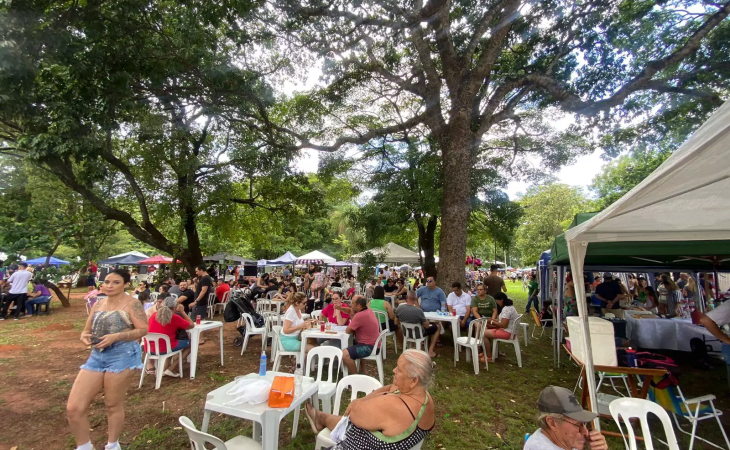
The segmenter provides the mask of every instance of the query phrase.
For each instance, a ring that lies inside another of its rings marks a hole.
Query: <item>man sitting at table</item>
[[[394,293],[398,291],[398,287],[396,286],[395,281],[394,279],[390,278],[383,287],[385,295],[385,296],[392,297]]]
[[[447,298],[447,306],[449,313],[454,314],[460,318],[460,326],[463,328],[467,326],[467,321],[471,315],[471,307],[472,297],[467,293],[462,291],[461,283],[457,282],[452,282],[452,291]]]
[[[380,333],[380,324],[373,311],[367,307],[367,301],[363,295],[357,295],[353,301],[352,308],[354,316],[346,330],[347,334],[354,334],[355,338],[355,345],[346,348],[343,354],[343,362],[351,374],[358,374],[355,360],[365,357],[370,356],[376,341]],[[365,371],[364,361],[361,361],[361,368],[363,374]]]
[[[426,285],[419,288],[416,292],[417,296],[420,300],[420,305],[424,312],[431,312],[440,311],[442,307],[446,309],[446,296],[442,289],[436,286],[435,279],[432,275],[426,278]]]
[[[583,409],[574,394],[567,389],[560,387],[548,386],[540,393],[538,404],[539,413],[537,419],[540,428],[531,435],[524,445],[523,450],[569,450],[586,448],[586,442],[591,450],[609,450],[605,438],[598,430],[589,431],[587,425],[599,415]]]
[[[222,302],[225,295],[225,293],[230,291],[230,286],[225,282],[221,279],[220,279],[216,282],[217,286],[215,290],[215,294],[217,299],[218,304]]]
[[[416,324],[420,324],[423,328],[421,336],[414,336],[417,338],[431,336],[429,347],[429,357],[436,357],[435,349],[438,338],[437,332],[439,328],[437,324],[428,322],[422,309],[417,306],[417,299],[415,291],[408,291],[406,299],[406,303],[399,305],[395,312],[396,318],[395,322],[398,326],[401,323]],[[403,330],[401,326],[398,333],[402,334]],[[402,340],[402,335],[398,338]]]
[[[28,299],[25,303],[26,312],[26,316],[32,316],[34,313],[34,305],[49,304],[51,300],[51,294],[49,290],[45,286],[41,280],[36,279],[33,283],[34,287],[32,292],[28,294]],[[40,311],[40,305],[39,307],[39,313]]]
[[[471,305],[472,317],[467,320],[467,327],[471,322],[473,320],[483,318],[491,318],[496,320],[498,316],[498,306],[494,298],[486,293],[486,288],[483,284],[479,284],[476,288],[477,295],[471,298]]]
[[[193,290],[189,288],[189,283],[186,281],[182,281],[179,283],[180,293],[176,301],[183,306],[186,314],[190,314],[190,309],[189,305],[193,302],[195,298],[195,294]]]

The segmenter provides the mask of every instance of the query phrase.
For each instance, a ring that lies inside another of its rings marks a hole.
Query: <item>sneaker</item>
[[[111,445],[109,444],[105,445],[104,450],[121,450],[121,445],[120,447],[119,443],[116,443]]]
[[[6,320],[5,317],[0,317],[0,321],[2,321]]]

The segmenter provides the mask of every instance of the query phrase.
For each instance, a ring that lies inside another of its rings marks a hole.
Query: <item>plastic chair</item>
[[[510,339],[493,339],[493,360],[496,360],[498,356],[498,343],[501,342],[513,345],[515,349],[516,357],[520,368],[522,367],[521,354],[519,339],[519,332],[521,327],[519,325],[524,314],[520,314],[515,320],[517,325],[514,328],[515,332],[511,335]]]
[[[207,313],[207,317],[209,318],[213,318],[214,313],[215,309],[215,303],[217,299],[217,298],[214,292],[208,294]]]
[[[679,446],[668,414],[664,408],[651,401],[637,398],[622,398],[612,401],[609,405],[609,410],[623,436],[626,447],[630,450],[637,450],[636,439],[630,419],[639,419],[646,450],[653,450],[652,436],[648,421],[648,414],[652,413],[658,417],[663,427],[668,442],[659,441],[669,446],[669,450],[679,450]],[[629,439],[628,443],[621,423],[621,418],[626,422]]]
[[[322,310],[315,310],[311,312],[310,317],[313,319],[319,320],[319,319],[322,314]]]
[[[296,360],[296,364],[300,364],[300,350],[294,351],[288,351],[283,348],[280,337],[282,330],[282,326],[272,326],[274,343],[272,343],[272,348],[276,347],[274,359],[274,363],[272,367],[272,371],[278,371],[281,361],[282,356],[295,356]]]
[[[305,376],[309,376],[311,372],[315,369],[312,364],[313,358],[318,356],[318,364],[316,368],[317,374],[315,380],[318,385],[318,393],[317,397],[321,400],[322,406],[320,410],[327,413],[331,413],[331,399],[335,392],[337,384],[337,379],[341,370],[343,351],[337,347],[329,346],[320,346],[308,351],[305,368]],[[323,381],[324,361],[328,361],[327,379]],[[337,362],[335,367],[335,358]]]
[[[376,315],[376,317],[379,321],[381,329],[381,331],[386,331],[386,338],[383,343],[383,360],[387,359],[387,337],[392,335],[395,349],[395,353],[397,354],[397,339],[395,331],[390,331],[388,327],[388,316],[386,312],[373,310]],[[384,322],[380,320],[384,318]]]
[[[481,318],[472,321],[469,326],[467,336],[462,336],[457,338],[456,343],[459,350],[464,346],[472,351],[470,353],[467,349],[466,354],[467,362],[472,359],[475,374],[479,374],[479,357],[478,359],[479,348],[481,345],[483,354],[486,355],[484,343],[484,329],[486,325],[487,318]],[[485,356],[485,368],[488,372],[488,362]],[[456,365],[456,360],[454,360],[454,365]]]
[[[226,305],[229,299],[230,299],[231,291],[226,291],[228,292],[225,292],[222,299],[220,303],[218,303],[214,304],[214,314],[215,314],[220,310],[221,315],[225,310]]]
[[[381,332],[374,345],[370,355],[356,360],[357,367],[359,371],[360,361],[363,360],[372,360],[376,361],[381,386],[384,382],[383,359],[380,349],[387,335],[387,331],[381,331]]]
[[[538,339],[542,337],[545,331],[545,327],[546,323],[552,321],[552,319],[541,319],[535,310],[531,309],[530,314],[535,324],[534,328],[533,326],[532,336],[530,337]],[[538,328],[542,329],[540,333],[536,338],[535,333]]]
[[[255,327],[253,319],[251,315],[247,313],[242,313],[239,322],[245,321],[245,331],[244,342],[243,340],[241,355],[245,352],[250,335],[251,336],[260,335],[262,340],[262,351],[264,351],[267,345],[267,341],[266,337],[267,335],[267,331],[266,326],[262,327]]]
[[[529,332],[528,334],[529,328],[529,324],[525,323],[521,323],[519,324],[522,328],[522,334],[523,332],[525,346],[529,345],[528,344],[528,342]]]
[[[277,291],[272,290],[267,292],[265,297],[266,297],[267,300],[272,300],[277,293]]]
[[[350,401],[356,400],[358,393],[362,393],[367,395],[383,386],[377,379],[364,375],[360,375],[356,374],[343,377],[337,384],[335,395],[334,407],[333,414],[338,415],[340,411],[340,407],[343,391],[349,387],[351,390]],[[325,428],[318,433],[316,439],[315,450],[318,450],[334,446],[335,444],[331,439],[331,430]]]
[[[415,349],[420,349],[421,345],[423,346],[423,351],[428,352],[428,346],[426,342],[426,338],[422,324],[414,324],[399,322],[402,328],[403,338],[403,350],[408,349],[408,343],[413,343]]]
[[[144,367],[142,371],[138,388],[142,387],[144,378],[146,373],[147,364],[150,359],[154,360],[156,369],[155,371],[156,379],[155,389],[159,389],[161,384],[162,378],[164,373],[165,361],[175,355],[178,355],[179,369],[179,377],[183,378],[183,363],[181,354],[182,350],[171,352],[172,347],[168,336],[160,333],[149,333],[142,338],[143,349],[147,349],[143,363]],[[168,353],[159,354],[160,342],[164,342]],[[157,354],[152,352],[153,348]]]
[[[258,450],[262,449],[262,445],[258,442],[250,438],[243,436],[237,436],[225,442],[214,436],[197,430],[193,422],[187,416],[180,416],[179,422],[185,430],[188,435],[193,450],[205,450],[207,444],[212,444],[216,450]]]

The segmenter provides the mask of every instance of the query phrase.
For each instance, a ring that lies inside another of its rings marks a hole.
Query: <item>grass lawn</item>
[[[436,384],[431,391],[436,403],[437,427],[424,444],[423,449],[521,449],[525,434],[535,431],[536,402],[539,393],[546,385],[560,385],[572,390],[578,376],[578,369],[569,362],[555,369],[549,333],[538,340],[530,339],[528,346],[522,348],[523,368],[518,368],[512,346],[499,347],[506,355],[475,376],[471,362],[467,363],[463,351],[459,363],[454,368],[450,334],[445,335],[444,346],[437,348]],[[72,300],[72,308],[63,308],[55,301],[52,316],[0,322],[0,375],[6,381],[0,389],[0,417],[8,418],[0,432],[0,450],[53,449],[73,449],[73,441],[65,419],[65,403],[79,366],[87,359],[88,352],[78,339],[86,317],[82,294],[80,290]],[[233,323],[224,327],[225,367],[219,365],[217,334],[203,335],[208,342],[201,347],[196,380],[164,378],[161,390],[154,390],[154,379],[147,375],[143,388],[137,389],[138,377],[131,383],[126,404],[127,420],[121,441],[124,449],[189,449],[189,441],[177,422],[179,415],[187,415],[200,427],[206,393],[230,381],[236,376],[257,371],[261,347],[259,338],[252,339],[244,356],[232,343],[237,333]],[[727,409],[728,391],[724,368],[702,372],[684,366],[681,383],[686,395],[694,396],[712,393],[718,396],[718,407]],[[281,425],[280,449],[312,449],[314,437],[302,413],[297,438],[291,439],[291,414]],[[251,435],[250,422],[214,414],[209,432],[225,440],[239,434]],[[106,421],[102,397],[98,396],[90,411],[93,442],[99,449],[105,443]],[[524,311],[526,294],[519,283],[508,282],[509,296],[515,300],[517,311]],[[719,431],[716,423],[705,423],[699,426],[700,434],[718,442]],[[385,366],[387,383],[390,379],[395,360],[391,343]],[[609,447],[624,448],[621,439],[609,438]],[[374,364],[370,364],[370,375],[376,375]],[[29,429],[28,424],[44,424]],[[695,443],[695,449],[708,448]],[[609,421],[602,421],[609,428],[613,427]]]

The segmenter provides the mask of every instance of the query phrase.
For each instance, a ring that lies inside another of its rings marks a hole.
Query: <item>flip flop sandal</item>
[[[172,372],[171,370],[167,369],[166,371],[165,369],[164,375],[167,376],[171,377],[180,378],[180,375]]]
[[[315,420],[316,419],[311,416],[310,416],[309,412],[305,405],[304,411],[307,418],[310,424],[311,428],[316,436],[319,432],[317,429],[316,425]],[[311,406],[311,403],[307,403],[310,404]]]

